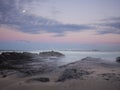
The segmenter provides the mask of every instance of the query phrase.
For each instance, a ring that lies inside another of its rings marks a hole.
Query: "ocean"
[[[56,51],[64,54],[65,56],[65,57],[58,59],[60,60],[54,61],[57,63],[55,64],[62,65],[74,62],[82,59],[88,57],[99,58],[103,60],[105,60],[109,62],[115,62],[117,57],[120,57],[120,51],[83,51],[85,50],[81,51],[77,51],[67,50],[69,51],[65,50],[54,50]],[[36,53],[43,52],[41,51],[32,51],[30,52]]]
[[[116,58],[120,56],[120,51],[69,51],[71,50],[67,51],[61,50],[63,51],[60,50],[57,50],[57,51],[62,53],[66,56],[62,58],[60,58],[59,60],[55,61],[55,60],[52,61],[57,63],[55,64],[62,65],[66,64],[80,60],[86,57],[100,58],[107,61],[114,62],[115,62]],[[39,50],[37,51],[28,51],[30,52],[35,53],[44,52],[40,50]],[[17,52],[21,52],[23,51],[19,51]],[[0,53],[3,52],[2,50]],[[4,52],[6,52],[5,50]]]
[[[64,54],[65,54],[65,58],[62,58],[59,63],[64,64],[65,64],[77,61],[82,59],[86,57],[100,58],[107,61],[114,62],[116,61],[116,58],[120,56],[120,51],[59,51]]]

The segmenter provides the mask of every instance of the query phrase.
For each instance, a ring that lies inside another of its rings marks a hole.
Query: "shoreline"
[[[28,70],[32,71],[34,73],[32,74],[25,76],[18,72],[8,73],[8,75],[4,77],[1,74],[0,77],[0,86],[1,90],[27,90],[25,89],[32,90],[81,90],[119,90],[120,88],[120,67],[120,63],[114,62],[116,63],[106,62],[106,61],[99,58],[86,57],[81,60],[70,63],[65,65],[59,66],[55,66],[55,62],[53,65],[53,62],[48,62],[44,61],[44,60],[36,64],[37,63],[31,63],[33,66],[36,65],[40,66],[41,64],[43,71],[45,68],[46,72],[38,73],[39,72],[41,71],[39,69],[38,72],[34,72],[38,67],[34,67],[30,68],[30,66]],[[25,71],[27,70],[26,68]],[[40,57],[39,59],[41,59]],[[40,69],[42,68],[38,68]],[[32,70],[33,68],[33,71]]]

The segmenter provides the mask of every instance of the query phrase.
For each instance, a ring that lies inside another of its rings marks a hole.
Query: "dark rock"
[[[102,59],[100,58],[95,58],[91,57],[87,57],[80,60],[83,61],[94,61]]]
[[[51,80],[49,78],[45,77],[41,77],[39,78],[35,78],[31,80],[33,80],[43,82],[49,82]]]
[[[4,59],[4,57],[0,55],[0,63],[1,65],[4,61],[3,57]]]
[[[7,76],[8,75],[4,73],[6,72],[1,71],[0,74],[0,76],[1,74],[3,78],[6,78]]]
[[[89,75],[90,73],[90,72],[82,70],[72,69],[66,69],[63,73],[59,78],[57,81],[58,82],[62,82],[68,79],[73,79],[82,78],[83,75]]]
[[[97,74],[100,76],[105,80],[110,81],[108,80],[120,81],[120,75],[115,73],[104,73],[102,74]]]
[[[7,60],[14,60],[27,59],[32,58],[34,54],[25,52],[21,53],[15,52],[2,52],[4,53],[0,54],[0,61]]]
[[[26,68],[24,68],[26,64],[27,63],[31,62],[33,59],[32,58],[36,55],[32,53],[25,52],[21,53],[23,52],[4,52],[0,54],[0,70],[10,70],[23,71],[21,70],[26,71]]]
[[[13,65],[14,63],[14,65],[18,64],[22,64],[31,60],[32,60],[32,59],[35,55],[36,54],[25,52],[21,53],[15,52],[4,52],[0,54],[0,66],[3,66],[7,64],[8,65]]]
[[[24,74],[25,76],[34,75],[39,73],[40,74],[52,71],[53,70],[55,66],[54,65],[50,65],[52,64],[51,61],[49,65],[49,63],[44,61],[44,58],[43,60],[40,58],[42,57],[37,54],[35,54],[27,52],[4,52],[0,54],[0,70],[14,70],[19,72],[20,73]],[[54,55],[55,52],[50,52],[53,53],[48,55]],[[55,54],[59,56],[61,55],[59,54]],[[49,53],[48,51],[47,53]],[[36,64],[33,64],[34,63]]]
[[[4,78],[5,78],[8,76],[6,75],[1,76]]]
[[[117,60],[115,61],[120,63],[120,57],[117,57],[116,59]]]
[[[63,54],[58,52],[50,51],[48,52],[40,52],[39,55],[45,57],[53,56],[60,57],[65,55]]]

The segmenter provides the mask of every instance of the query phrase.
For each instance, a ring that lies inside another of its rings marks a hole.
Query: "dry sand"
[[[103,60],[91,58],[86,58],[81,61],[79,61],[66,65],[60,67],[55,69],[54,71],[47,73],[46,73],[39,75],[32,76],[26,77],[18,77],[18,76],[14,74],[6,77],[7,78],[2,78],[4,77],[0,76],[0,90],[120,90],[120,63],[116,63],[114,62],[112,63],[103,61]],[[82,78],[70,79],[68,79],[62,82],[56,82],[58,79],[66,69],[74,69],[72,68],[79,70],[84,70],[92,73],[88,75],[83,75]],[[42,82],[33,80],[31,79],[36,77],[48,77],[50,80],[50,82]]]

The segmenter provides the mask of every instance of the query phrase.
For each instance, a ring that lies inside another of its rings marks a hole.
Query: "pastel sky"
[[[86,50],[96,49],[105,50],[120,50],[120,0],[0,0],[0,49],[4,50],[8,49],[9,50],[30,50],[49,49],[65,49]]]

